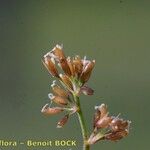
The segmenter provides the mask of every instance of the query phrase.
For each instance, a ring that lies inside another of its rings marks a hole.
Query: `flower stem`
[[[82,133],[83,141],[83,150],[90,150],[90,146],[87,142],[88,138],[87,135],[87,131],[84,119],[80,104],[80,101],[78,96],[74,95],[74,100],[76,101],[76,105],[77,104],[79,109],[77,113],[79,122],[80,124],[81,129]]]

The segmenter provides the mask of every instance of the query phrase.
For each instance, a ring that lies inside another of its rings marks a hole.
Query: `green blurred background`
[[[53,79],[48,73],[41,63],[41,59],[44,54],[51,49],[58,43],[64,45],[65,54],[72,56],[78,54],[82,56],[87,55],[88,59],[96,59],[96,66],[88,84],[95,90],[94,96],[88,97],[82,96],[81,102],[88,127],[90,130],[92,125],[92,118],[94,111],[94,106],[105,102],[109,107],[110,113],[116,115],[120,112],[125,119],[130,119],[132,123],[130,134],[128,137],[116,143],[107,141],[95,144],[91,150],[97,150],[101,149],[106,150],[130,150],[134,149],[139,150],[143,149],[145,150],[149,149],[149,130],[150,122],[149,118],[150,92],[150,44],[149,40],[150,36],[150,1],[146,0],[68,0],[9,0],[4,0],[0,2],[0,139],[24,141],[28,139],[40,140],[49,139],[53,140],[58,139],[70,139],[77,140],[78,146],[71,150],[81,150],[81,135],[79,125],[75,116],[70,119],[68,124],[62,129],[55,129],[57,121],[62,115],[47,117],[43,116],[40,112],[43,105],[49,101],[47,95],[50,91],[50,85]],[[21,145],[14,149],[27,150],[26,146]],[[37,149],[47,149],[38,147]],[[48,148],[54,150],[58,148]],[[58,149],[67,149],[61,147]],[[9,150],[14,148],[5,148]]]

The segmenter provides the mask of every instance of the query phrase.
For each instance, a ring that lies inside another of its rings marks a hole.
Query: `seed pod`
[[[60,78],[59,77],[59,76],[56,66],[55,66],[53,58],[47,57],[46,58],[45,56],[44,61],[42,61],[44,65],[52,76]]]
[[[72,77],[73,76],[75,76],[75,67],[71,59],[70,58],[69,56],[67,59],[67,62],[70,69]]]
[[[57,124],[57,128],[62,128],[67,122],[69,118],[69,114],[65,115]]]
[[[56,107],[50,108],[47,103],[42,109],[41,112],[46,115],[50,115],[57,114],[63,111],[63,108],[59,107]]]
[[[59,96],[66,98],[68,98],[69,95],[68,92],[67,92],[64,90],[59,86],[54,83],[51,85],[51,86],[54,93],[58,95]]]
[[[58,45],[56,45],[51,52],[52,53],[59,59],[65,59],[65,55],[62,49],[62,46]]]
[[[68,104],[67,99],[63,98],[59,96],[55,96],[51,93],[47,95],[49,96],[49,98],[56,103],[60,105],[67,105]]]
[[[66,59],[60,58],[60,61],[59,62],[62,69],[66,75],[70,77],[72,75],[71,72],[71,71]]]
[[[102,118],[110,113],[108,112],[107,108],[107,105],[103,104],[99,105],[101,106],[95,106],[95,109],[100,111],[101,115],[100,114],[100,118]],[[112,119],[113,119],[113,118],[112,117]]]
[[[104,117],[99,119],[96,124],[96,127],[99,128],[107,128],[109,125],[112,119],[110,118],[112,117],[105,116]]]
[[[86,57],[85,55],[83,60],[82,58],[83,69],[85,69],[85,68],[91,61],[86,59]]]
[[[67,75],[63,75],[61,74],[59,75],[61,80],[65,85],[71,89],[73,89],[73,87],[72,83],[68,77]]]
[[[81,76],[80,75],[80,80],[84,83],[88,81],[91,75],[93,69],[95,65],[95,60],[93,60],[93,61],[87,64],[83,70]]]
[[[124,119],[115,118],[111,121],[110,126],[113,131],[117,131],[124,130],[129,128],[131,122],[130,121],[122,120]]]
[[[101,117],[102,119],[105,115],[106,117],[106,113],[108,115],[107,105],[103,104],[101,104],[98,108],[101,113]]]
[[[105,135],[105,138],[106,140],[117,141],[128,135],[129,131],[128,133],[128,130],[121,130],[123,131],[113,132]]]
[[[101,106],[95,106],[95,108],[97,111],[98,113],[99,111],[99,119],[97,119],[97,123],[96,121],[95,125],[98,129],[99,128],[107,128],[112,120],[112,117],[109,117],[108,114],[107,106],[104,104],[99,105]]]
[[[83,94],[88,95],[93,95],[94,91],[94,90],[89,87],[85,85],[83,86],[82,86],[80,90]]]
[[[79,56],[76,56],[74,60],[73,59],[73,64],[75,67],[75,72],[79,78],[80,74],[81,75],[83,67],[83,64]]]
[[[96,110],[95,114],[94,115],[93,124],[93,128],[97,127],[96,126],[97,121],[101,118],[100,117],[101,114],[99,110]]]

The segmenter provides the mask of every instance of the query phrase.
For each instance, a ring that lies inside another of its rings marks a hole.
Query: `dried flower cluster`
[[[104,104],[99,105],[101,106],[97,106],[95,107],[96,111],[94,115],[93,128],[94,128],[93,132],[90,137],[88,141],[91,144],[93,144],[100,140],[106,140],[117,141],[128,135],[129,131],[129,127],[131,122],[127,120],[128,121],[119,118],[119,114],[117,117],[111,116],[109,116],[109,111],[108,113],[107,106]]]
[[[67,121],[70,115],[78,111],[79,107],[75,104],[77,103],[72,98],[73,94],[78,96],[82,93],[86,95],[93,95],[93,90],[86,85],[85,84],[89,79],[95,64],[95,60],[91,61],[86,59],[86,57],[85,56],[83,60],[78,56],[76,56],[72,59],[69,57],[66,58],[63,51],[61,46],[60,45],[56,45],[52,50],[45,55],[42,61],[44,65],[52,76],[58,78],[58,79],[64,88],[64,89],[58,85],[57,85],[55,79],[53,82],[51,86],[53,93],[49,93],[48,96],[50,100],[50,104],[51,105],[47,104],[42,108],[41,112],[48,115],[55,114],[65,111],[68,113],[58,122],[57,127],[62,127]],[[52,102],[59,105],[58,107],[51,107]],[[64,73],[59,73],[60,68],[63,72]]]
[[[93,90],[86,86],[83,85],[89,80],[89,79],[95,64],[95,60],[91,61],[86,59],[86,57],[83,58],[85,59],[81,59],[77,54],[72,60],[70,57],[65,58],[67,57],[65,56],[61,46],[60,45],[56,45],[53,49],[44,56],[43,63],[49,72],[53,77],[57,77],[65,86],[71,93],[80,94],[81,92],[87,95],[91,95],[93,94]],[[62,69],[64,73],[63,74],[58,72],[57,66],[61,68],[59,69]]]
[[[86,59],[85,56],[82,60],[78,55],[73,58],[65,56],[62,46],[56,45],[52,50],[45,55],[42,61],[44,65],[52,76],[57,78],[61,82],[61,86],[57,85],[55,79],[51,86],[53,92],[48,94],[49,100],[50,98],[50,103],[45,105],[42,109],[41,112],[46,115],[51,115],[60,113],[65,111],[65,114],[61,120],[57,122],[57,127],[60,128],[64,126],[67,122],[71,114],[77,113],[82,130],[82,132],[84,143],[83,149],[88,150],[90,145],[95,143],[100,140],[108,140],[115,141],[119,140],[128,135],[130,122],[119,118],[117,115],[117,117],[109,116],[108,110],[106,105],[104,104],[95,107],[96,111],[94,116],[93,129],[94,127],[92,134],[88,137],[86,131],[86,129],[82,112],[80,105],[79,97],[81,93],[88,95],[93,95],[94,91],[89,87],[86,84],[90,77],[93,69],[95,65],[95,60],[91,61]],[[54,106],[51,105],[54,104]]]

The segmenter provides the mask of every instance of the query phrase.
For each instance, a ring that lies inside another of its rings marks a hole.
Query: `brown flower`
[[[58,61],[61,59],[65,59],[65,55],[63,51],[63,47],[57,44],[49,53],[50,53],[50,56],[55,57],[53,58],[58,59]]]
[[[67,105],[68,103],[67,99],[60,96],[56,96],[51,93],[47,95],[50,97],[49,98],[54,102],[60,105]]]
[[[62,128],[67,122],[69,118],[69,114],[65,115],[57,124],[57,128]]]
[[[44,56],[44,64],[48,69],[52,75],[59,78],[57,69],[56,68],[56,63],[52,63],[55,62],[57,62],[57,65],[62,69],[66,76],[70,77],[75,78],[81,82],[83,84],[89,80],[90,76],[95,65],[95,60],[91,61],[90,60],[86,60],[86,57],[83,58],[85,59],[81,59],[78,55],[71,59],[72,58],[68,57],[66,58],[65,54],[64,54],[62,46],[58,45],[56,45],[53,49]]]
[[[110,129],[109,133],[105,135],[105,138],[108,140],[115,141],[119,140],[128,135],[129,131],[129,129],[131,121],[121,119],[117,117],[111,117],[113,118],[110,124]]]
[[[67,62],[71,72],[72,77],[76,76],[75,75],[75,64],[74,66],[73,62],[70,57],[67,57]]]
[[[91,61],[84,66],[83,65],[83,69],[82,72],[80,76],[80,80],[84,83],[88,81],[91,75],[93,69],[95,65],[95,60]]]
[[[97,113],[98,116],[95,116],[96,119],[94,123],[94,127],[101,128],[107,128],[109,125],[112,119],[110,119],[112,118],[107,115],[109,114],[107,110],[107,106],[104,104],[99,105],[101,106],[96,107]]]
[[[67,75],[66,75],[61,74],[59,75],[62,82],[71,92],[73,89],[73,85],[70,79]]]
[[[42,61],[44,65],[52,76],[58,78],[58,79],[64,88],[60,87],[54,80],[52,85],[51,85],[53,93],[47,94],[50,99],[50,107],[48,103],[42,108],[41,112],[47,115],[51,115],[60,113],[64,111],[67,112],[65,116],[60,120],[59,120],[57,124],[57,128],[62,128],[67,122],[70,116],[71,115],[77,112],[80,122],[82,129],[84,128],[84,122],[82,118],[82,113],[80,105],[79,97],[81,93],[88,95],[93,95],[94,90],[87,86],[86,83],[89,80],[95,65],[95,60],[87,60],[85,56],[83,59],[77,55],[72,58],[68,56],[67,58],[63,51],[63,47],[57,44],[52,50],[45,55]],[[117,117],[110,116],[106,104],[102,104],[95,107],[96,111],[94,115],[93,124],[93,131],[88,140],[86,134],[84,138],[84,143],[88,145],[94,144],[98,141],[103,140],[108,140],[115,141],[119,140],[128,135],[129,131],[129,127],[131,122],[126,120],[120,119],[117,115]],[[53,108],[51,105],[54,104]],[[60,106],[58,107],[54,105]],[[84,136],[84,131],[83,134]]]
[[[105,135],[105,138],[106,140],[117,141],[128,135],[129,131],[126,129],[124,130],[119,131],[115,132],[112,132],[108,134]]]
[[[56,81],[53,81],[53,84],[51,86],[54,93],[59,96],[66,98],[68,98],[69,94],[69,93],[56,84]]]
[[[76,56],[73,60],[73,64],[75,71],[77,77],[80,77],[81,74],[83,69],[83,64],[81,58],[78,56]]]
[[[42,61],[44,65],[52,76],[54,77],[58,77],[59,79],[59,75],[57,69],[55,65],[55,60],[54,59],[49,57],[45,57],[43,61],[42,59]]]
[[[47,104],[42,108],[41,112],[46,115],[50,115],[57,114],[63,111],[63,108],[59,107],[55,107],[51,108],[50,109],[49,104]]]
[[[127,120],[120,119],[119,117],[109,116],[109,111],[108,113],[107,106],[104,104],[99,105],[101,106],[97,106],[95,107],[96,111],[94,116],[94,120],[93,127],[94,125],[94,130],[91,135],[88,141],[90,143],[88,144],[93,144],[100,140],[108,140],[115,141],[119,140],[128,135],[129,131],[130,124],[131,122]],[[102,130],[104,131],[102,132],[101,132]],[[106,129],[104,130],[102,129]]]
[[[130,121],[124,120],[117,117],[115,118],[111,121],[110,126],[113,131],[117,131],[124,130],[129,128]]]
[[[94,90],[89,87],[85,85],[83,85],[80,90],[80,92],[84,94],[85,95],[93,95],[94,91]]]

